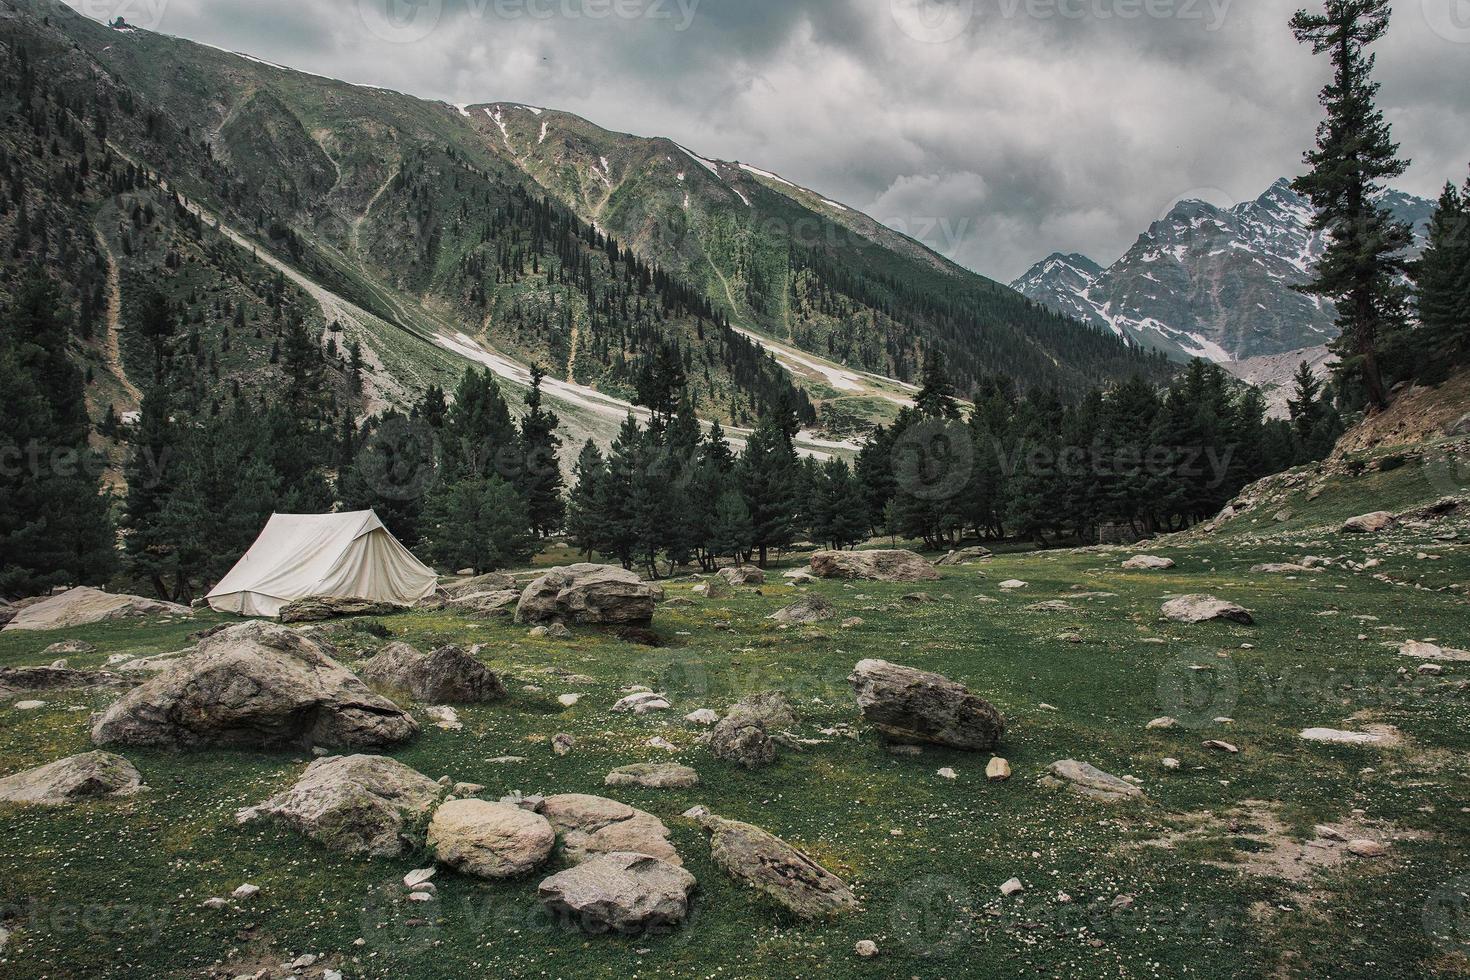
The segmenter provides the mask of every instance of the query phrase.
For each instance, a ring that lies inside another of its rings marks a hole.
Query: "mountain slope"
[[[1333,306],[1291,288],[1307,281],[1324,248],[1323,236],[1310,228],[1312,208],[1283,178],[1256,199],[1226,210],[1196,199],[1178,203],[1167,216],[1153,224],[1119,260],[1105,270],[1083,256],[1049,255],[1012,284],[1018,291],[1053,309],[1172,357],[1203,357],[1219,362],[1275,355],[1324,344],[1335,336]],[[1386,201],[1398,217],[1413,224],[1421,239],[1434,203],[1392,191]]]

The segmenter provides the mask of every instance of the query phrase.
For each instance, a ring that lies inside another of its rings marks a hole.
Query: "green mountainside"
[[[5,293],[26,266],[51,265],[69,289],[94,390],[95,415],[134,408],[149,375],[143,301],[161,292],[178,318],[177,338],[195,358],[194,400],[201,404],[231,389],[268,391],[278,378],[281,341],[293,323],[324,339],[329,384],[346,412],[405,406],[431,383],[449,388],[468,360],[490,365],[516,389],[532,362],[547,367],[549,396],[572,438],[608,441],[652,364],[681,365],[701,416],[744,428],[776,404],[792,403],[809,426],[829,401],[833,431],[891,417],[906,390],[871,374],[908,381],[929,349],[942,354],[964,390],[993,373],[1066,392],[1135,373],[1164,375],[1169,367],[1045,310],[859,214],[756,169],[702,160],[670,141],[613,135],[571,115],[502,104],[460,108],[294,71],[184,40],[92,22],[53,0],[4,0],[0,5],[0,62],[4,68],[0,235],[8,254]]]

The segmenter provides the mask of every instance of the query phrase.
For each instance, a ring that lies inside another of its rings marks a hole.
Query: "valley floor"
[[[380,620],[394,636],[419,646],[486,644],[480,657],[511,680],[507,703],[460,710],[463,732],[432,728],[394,756],[428,775],[484,784],[489,800],[511,791],[607,793],[662,817],[698,886],[689,923],[670,935],[623,939],[567,933],[541,913],[532,878],[495,885],[440,872],[436,903],[409,906],[399,879],[426,860],[347,860],[273,824],[236,826],[234,812],[285,788],[310,760],[294,753],[126,751],[153,790],[137,798],[65,809],[0,808],[1,975],[23,977],[287,976],[280,966],[308,953],[322,958],[300,977],[332,968],[352,977],[1406,977],[1465,974],[1470,950],[1470,664],[1445,663],[1445,677],[1424,676],[1397,648],[1408,638],[1470,647],[1470,524],[1450,520],[1373,539],[1321,535],[1282,545],[1201,540],[1154,548],[1179,564],[1167,572],[1123,572],[1117,550],[1003,556],[922,587],[935,602],[904,602],[915,586],[862,583],[773,584],[708,601],[686,579],[667,586],[695,603],[659,609],[660,648],[633,646],[581,629],[570,640],[534,639],[512,624],[423,612]],[[846,676],[866,656],[950,674],[1001,707],[1009,726],[1001,751],[1015,771],[1009,783],[986,782],[987,756],[933,749],[895,756],[859,721]],[[735,884],[713,862],[701,829],[678,815],[696,804],[781,834],[854,885],[863,909],[831,923],[800,924]],[[682,715],[771,688],[792,696],[813,745],[755,773],[713,759]],[[88,750],[87,718],[106,698],[62,692],[36,711],[0,704],[0,774]],[[1104,805],[1043,787],[1037,779],[1052,761],[1074,758],[1141,782],[1147,802]],[[179,648],[200,622],[66,630],[100,648],[71,666]],[[692,790],[603,790],[604,774],[631,762],[674,760],[696,767],[703,784]],[[1253,610],[1258,625],[1165,623],[1158,616],[1164,597],[1202,591]],[[821,592],[862,625],[780,628],[765,618],[806,590]],[[1327,747],[1299,739],[1306,727],[1359,729],[1392,725],[1400,742],[1388,749]],[[1384,562],[1370,572],[1334,566],[1294,577],[1249,571],[1306,554]],[[641,717],[608,713],[632,684],[668,692],[674,711]],[[58,634],[0,636],[0,665],[37,665]],[[218,911],[200,906],[248,881],[262,888],[253,903]],[[383,642],[339,623],[342,654]],[[1384,857],[1356,858],[1337,837],[1382,842]],[[549,739],[564,731],[578,740],[570,756],[553,755]],[[1182,722],[1172,731],[1145,728],[1163,714]],[[999,886],[1015,876],[1026,891],[1003,899]],[[879,957],[859,959],[855,942],[875,941]],[[1238,756],[1203,747],[1210,738],[1235,744]],[[658,735],[677,751],[647,746]]]

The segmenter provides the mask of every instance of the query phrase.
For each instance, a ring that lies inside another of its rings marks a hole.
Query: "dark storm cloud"
[[[613,129],[672,137],[705,155],[752,162],[868,212],[986,274],[1009,280],[1050,250],[1079,250],[1107,263],[1183,195],[1227,203],[1256,196],[1278,176],[1295,174],[1318,119],[1316,96],[1328,67],[1293,42],[1285,25],[1297,4],[1272,0],[313,0],[69,0],[95,17],[123,15],[144,25],[155,10],[157,29],[319,73],[459,103],[505,99],[566,109]],[[1463,180],[1470,157],[1470,23],[1461,0],[1399,0],[1390,37],[1378,49],[1383,107],[1414,166],[1400,186],[1433,195],[1446,179]]]

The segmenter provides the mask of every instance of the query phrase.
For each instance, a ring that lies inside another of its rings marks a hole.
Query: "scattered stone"
[[[250,883],[239,885],[232,893],[232,897],[238,901],[247,901],[257,896],[261,891],[260,887]]]
[[[1000,886],[1000,891],[1003,897],[1010,897],[1022,892],[1026,889],[1018,878],[1012,878]]]
[[[424,710],[426,715],[439,729],[447,731],[459,731],[463,729],[463,725],[453,707],[447,706],[432,706]]]
[[[860,958],[869,959],[876,957],[879,952],[878,946],[872,940],[860,940],[855,944],[854,951]]]
[[[694,711],[684,716],[685,720],[693,724],[705,726],[711,726],[717,724],[721,717],[713,709],[703,708]]]
[[[1326,744],[1360,746],[1381,746],[1389,744],[1392,740],[1387,734],[1381,733],[1343,731],[1325,728],[1311,728],[1301,732],[1299,737],[1306,741]]]
[[[431,703],[458,704],[487,703],[503,699],[507,692],[502,680],[477,660],[456,646],[446,646],[427,656],[407,643],[393,643],[363,665],[362,676],[371,684],[406,692],[418,700]]]
[[[670,831],[657,817],[614,800],[582,794],[563,794],[545,798],[538,810],[562,837],[565,856],[575,864],[604,853],[631,852],[647,855],[681,867],[683,862],[669,839]]]
[[[902,597],[903,602],[913,605],[931,604],[937,601],[933,596],[925,592],[918,592],[908,594]]]
[[[615,713],[632,713],[638,715],[642,715],[657,711],[668,710],[671,706],[664,695],[647,691],[631,694],[621,699],[612,706],[611,711]]]
[[[686,766],[670,763],[642,763],[621,767],[614,770],[605,777],[604,784],[611,787],[628,786],[656,789],[686,789],[698,785],[699,777],[695,770]]]
[[[139,678],[100,670],[75,670],[53,665],[44,667],[0,668],[0,697],[23,692],[96,689],[101,688],[125,689],[139,684]]]
[[[1436,644],[1411,640],[1403,643],[1399,648],[1400,655],[1417,659],[1459,663],[1470,662],[1470,652],[1444,648]]]
[[[73,639],[51,644],[42,651],[42,655],[56,657],[74,655],[87,655],[97,652],[98,648],[94,645],[85,641]]]
[[[518,589],[514,576],[496,572],[463,579],[445,586],[443,591],[453,599],[478,594],[504,592]]]
[[[1202,743],[1204,748],[1225,753],[1234,755],[1239,753],[1239,748],[1231,743],[1220,740],[1208,740]]]
[[[598,856],[544,880],[538,888],[538,898],[551,912],[593,934],[612,933],[627,935],[679,925],[687,916],[689,896],[697,884],[695,877],[680,867],[647,855],[627,852],[615,852]]]
[[[1162,761],[1163,768],[1170,770],[1177,770],[1181,768],[1181,763],[1178,759],[1166,757]]]
[[[1012,774],[1011,766],[1006,759],[999,757],[993,757],[987,765],[986,773],[987,779],[992,782],[1003,782],[1009,780]]]
[[[1347,850],[1356,857],[1368,859],[1379,858],[1386,856],[1388,852],[1387,846],[1379,842],[1365,839],[1358,839],[1347,842]]]
[[[1314,573],[1317,569],[1293,563],[1269,563],[1253,566],[1250,572],[1258,574],[1285,574],[1289,575]]]
[[[559,733],[553,737],[551,744],[554,753],[558,756],[566,756],[571,752],[576,743],[575,737],[566,733]]]
[[[520,600],[521,592],[512,589],[494,591],[465,593],[449,601],[448,608],[463,615],[488,618],[510,616]]]
[[[819,581],[819,579],[808,571],[804,569],[796,569],[785,572],[782,577],[788,580],[794,585],[804,585]]]
[[[764,584],[766,576],[764,571],[755,565],[742,565],[744,566],[726,568],[719,571],[718,576],[733,586],[758,586]]]
[[[865,622],[861,617],[850,617],[843,620],[840,625],[842,629],[852,629],[863,626]]]
[[[938,770],[936,775],[947,780],[956,780],[958,777],[957,771],[950,767],[946,767]]]
[[[694,593],[708,599],[715,599],[725,597],[732,593],[733,587],[727,580],[721,577],[717,577],[700,583],[693,588]]]
[[[106,752],[95,751],[66,758],[0,779],[0,802],[48,805],[68,804],[101,797],[119,797],[133,795],[145,789],[140,773],[125,758]]]
[[[1254,625],[1254,619],[1247,610],[1237,604],[1220,600],[1212,596],[1204,595],[1187,595],[1168,601],[1162,608],[1164,615],[1172,621],[1189,624],[1195,624],[1217,620],[1226,620],[1248,625]]]
[[[376,857],[399,857],[414,847],[408,833],[425,819],[441,797],[441,787],[426,776],[388,757],[360,755],[320,759],[312,763],[291,788],[257,806],[238,811],[237,822],[245,823],[269,817],[279,821],[336,853]]]
[[[774,763],[777,757],[777,746],[771,735],[766,716],[744,703],[734,706],[714,727],[705,740],[705,744],[716,757],[749,769],[757,769]]]
[[[15,703],[14,708],[21,711],[27,711],[38,710],[46,706],[49,702],[31,699],[33,700],[23,700]]]
[[[439,861],[463,873],[489,879],[513,878],[529,872],[542,864],[550,854],[555,842],[553,827],[543,816],[514,805],[476,800],[460,800],[445,803],[435,812],[428,831],[428,844]]]
[[[565,708],[570,708],[575,706],[579,703],[581,696],[580,694],[571,693],[558,696],[558,703]]]
[[[891,739],[902,742],[931,743],[964,750],[986,751],[994,748],[1004,733],[1004,720],[995,707],[963,686],[943,676],[878,660],[863,660],[849,677],[860,710],[865,720]]]
[[[773,621],[785,624],[806,624],[829,620],[836,616],[836,609],[830,601],[818,594],[812,594],[801,599],[789,606],[767,617]]]
[[[857,909],[857,900],[845,883],[804,853],[777,837],[753,825],[709,815],[701,819],[705,830],[711,834],[711,853],[713,860],[735,880],[766,895],[799,917],[811,920]]]
[[[647,743],[648,747],[655,748],[663,751],[674,752],[678,752],[678,747],[661,736],[656,736],[649,739]]]
[[[1173,718],[1168,716],[1151,720],[1145,728],[1149,730],[1171,730],[1179,727],[1179,722]]]
[[[561,622],[565,624],[601,625],[648,625],[652,621],[656,604],[663,599],[663,589],[643,582],[636,573],[614,566],[587,564],[578,564],[552,570],[535,579],[523,592],[516,610],[516,622],[537,623]]]
[[[1015,591],[1027,588],[1030,584],[1020,580],[1012,579],[1000,583],[999,588],[1004,591]]]
[[[1380,511],[1355,517],[1344,523],[1340,533],[1367,534],[1376,534],[1388,529],[1398,522],[1392,513]]]
[[[328,657],[316,644],[279,625],[252,622],[229,628],[201,641],[193,653],[115,702],[92,727],[94,743],[175,747],[215,746],[265,748],[321,745],[326,747],[376,749],[404,742],[418,733],[418,724],[396,704],[370,691],[357,677]]]
[[[404,876],[403,881],[404,887],[412,891],[434,879],[438,869],[434,867],[412,870]]]
[[[1417,672],[1420,676],[1441,677],[1445,675],[1446,670],[1442,665],[1432,664],[1424,664],[1419,667]]]
[[[112,594],[88,587],[78,587],[25,606],[3,627],[4,631],[36,631],[66,629],[99,623],[155,616],[193,617],[193,612],[189,607],[127,594]]]
[[[1104,802],[1115,802],[1128,799],[1141,799],[1144,794],[1138,787],[1085,763],[1072,760],[1061,760],[1048,767],[1048,777],[1043,778],[1043,785],[1064,786],[1081,795]]]
[[[1168,570],[1176,567],[1176,563],[1173,559],[1149,555],[1138,555],[1124,562],[1122,566],[1125,570]]]
[[[914,552],[905,550],[875,550],[871,551],[823,551],[811,556],[811,572],[818,578],[894,582],[914,582],[939,580],[941,576],[934,566]]]
[[[212,897],[200,903],[200,907],[207,910],[216,911],[222,910],[228,907],[228,900],[218,897]]]

